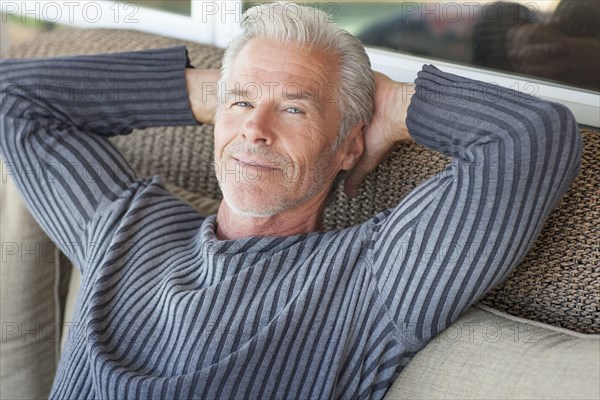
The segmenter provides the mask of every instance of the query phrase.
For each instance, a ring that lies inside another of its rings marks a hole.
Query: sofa
[[[459,320],[437,336],[411,360],[385,397],[393,399],[600,399],[600,131],[581,126],[584,148],[581,172],[567,194],[551,215],[528,255],[506,280],[465,312]],[[47,398],[61,352],[61,345],[77,325],[70,317],[78,288],[79,273],[48,238],[29,213],[10,178],[17,171],[2,163],[0,186],[0,231],[2,247],[0,278],[0,316],[2,327],[0,346],[0,399]],[[212,165],[212,126],[152,128],[111,139],[141,176],[162,175],[171,191],[207,215],[216,212],[221,196]],[[445,167],[449,159],[414,143],[405,143],[397,147],[387,160],[368,176],[357,198],[348,199],[339,187],[323,216],[326,229],[341,229],[364,221],[376,213],[393,206],[415,186]],[[130,51],[186,44],[195,68],[219,68],[223,49],[134,31],[99,29],[60,28],[37,39],[11,48],[1,57],[20,58]]]

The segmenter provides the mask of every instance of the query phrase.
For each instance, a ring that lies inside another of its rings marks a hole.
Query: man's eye
[[[304,112],[300,109],[296,107],[290,107],[286,109],[287,112],[293,114],[304,114]]]
[[[236,102],[232,104],[232,106],[247,107],[251,107],[251,104],[248,102]]]

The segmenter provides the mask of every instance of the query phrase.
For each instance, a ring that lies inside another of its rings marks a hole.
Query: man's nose
[[[266,144],[268,145],[272,144],[273,137],[272,124],[270,112],[266,107],[259,107],[254,108],[248,115],[242,127],[241,134],[244,139],[256,144]]]

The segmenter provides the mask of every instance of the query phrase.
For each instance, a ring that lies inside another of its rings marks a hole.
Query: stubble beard
[[[329,173],[331,152],[326,150],[316,161],[311,179],[306,191],[300,195],[294,198],[290,188],[294,189],[294,182],[303,180],[301,174],[307,174],[309,171],[300,171],[295,167],[294,172],[294,177],[290,178],[280,171],[276,171],[282,181],[279,185],[265,183],[260,181],[252,182],[244,181],[243,176],[233,182],[224,182],[217,177],[218,184],[223,194],[223,198],[229,208],[238,216],[257,218],[267,218],[298,207],[321,191],[325,185],[332,185],[327,179]],[[215,165],[224,165],[223,161],[217,157],[216,151],[214,157]],[[249,191],[241,196],[238,191]],[[262,192],[257,196],[255,191]],[[239,185],[249,186],[244,188]],[[310,166],[304,168],[310,170]],[[250,185],[256,185],[253,189]],[[278,190],[273,190],[274,186]],[[251,199],[245,197],[255,197]]]

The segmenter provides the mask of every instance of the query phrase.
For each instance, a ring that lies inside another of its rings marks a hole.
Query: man
[[[18,173],[13,176],[37,220],[84,274],[74,318],[84,326],[69,337],[53,387],[52,398],[353,398],[381,398],[414,354],[506,275],[523,258],[548,216],[578,172],[582,144],[573,117],[565,107],[426,67],[419,75],[413,97],[410,88],[378,74],[375,84],[360,43],[311,10],[299,7],[294,19],[285,18],[285,2],[249,10],[244,33],[229,46],[221,73],[222,103],[208,98],[203,88],[220,78],[214,71],[188,70],[185,47],[116,54],[2,62],[1,147],[3,159],[17,171],[42,169],[36,177]],[[204,218],[166,190],[160,177],[138,178],[105,136],[130,133],[133,128],[209,123],[215,113],[215,160],[224,199],[217,215]],[[419,186],[394,208],[378,214],[364,224],[338,232],[320,231],[320,215],[332,184],[340,171],[354,170],[347,183],[349,191],[398,141],[410,139],[455,157],[447,169]],[[94,82],[104,88],[135,87],[130,96],[83,102],[61,97],[58,82]],[[60,167],[71,163],[79,166],[65,174]]]

